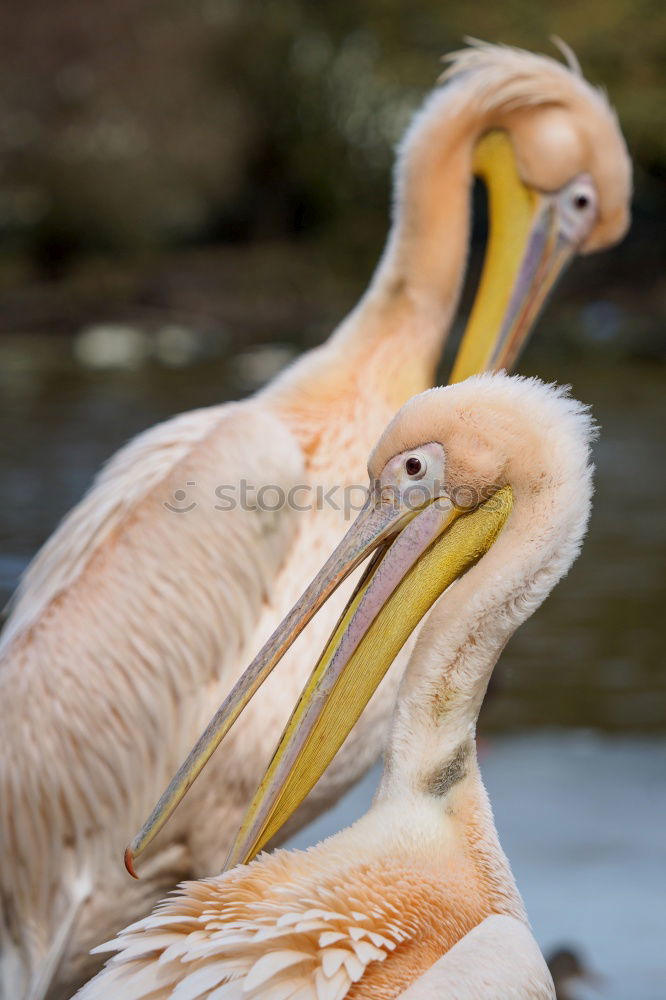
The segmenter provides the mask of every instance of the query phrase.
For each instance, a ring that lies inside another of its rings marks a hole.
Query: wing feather
[[[21,963],[35,979],[60,963],[52,945],[71,903],[71,880],[64,876],[71,856],[90,886],[114,885],[109,859],[143,819],[188,748],[204,717],[219,699],[228,669],[238,669],[238,655],[270,598],[272,581],[287,557],[298,529],[297,514],[286,502],[277,509],[263,509],[255,501],[258,488],[269,483],[285,498],[292,487],[306,481],[302,450],[285,424],[255,400],[184,414],[139,436],[111,459],[85,498],[67,517],[34,560],[21,585],[0,646],[0,723],[5,751],[0,762],[0,925],[35,928],[34,936],[17,939]],[[17,982],[7,982],[9,994],[20,993]],[[115,893],[109,889],[104,906],[113,906]],[[173,866],[174,858],[165,850],[162,863]],[[178,856],[181,873],[187,858]],[[127,828],[117,829],[120,815]]]

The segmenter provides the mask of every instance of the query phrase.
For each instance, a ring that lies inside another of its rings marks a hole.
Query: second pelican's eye
[[[410,477],[416,477],[421,475],[424,471],[424,464],[422,460],[415,456],[410,456],[405,463],[405,470]]]
[[[575,246],[580,246],[588,237],[596,221],[598,214],[598,198],[595,186],[591,177],[585,173],[576,177],[555,195],[559,220],[558,222],[560,233],[567,241]]]

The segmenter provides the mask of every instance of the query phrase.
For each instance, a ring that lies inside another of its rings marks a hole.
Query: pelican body
[[[391,540],[371,564],[324,651],[325,674],[349,681],[344,699],[333,686],[325,700],[334,702],[343,738],[356,718],[358,690],[370,672],[376,681],[431,603],[436,602],[410,656],[397,698],[381,784],[372,807],[356,824],[309,850],[269,854],[203,881],[186,883],[151,914],[98,950],[117,952],[105,968],[78,996],[78,1000],[196,1000],[393,1000],[423,1000],[435,996],[465,1000],[550,1000],[554,995],[551,977],[527,926],[522,900],[499,842],[476,760],[475,724],[493,666],[513,631],[532,614],[575,559],[586,529],[592,490],[589,448],[593,427],[588,411],[561,390],[534,380],[495,374],[424,393],[405,405],[383,434],[369,461],[370,480],[398,491]],[[241,829],[240,858],[252,858],[271,831],[257,835],[253,822],[266,802],[290,800],[280,820],[297,806],[308,785],[293,778],[319,766],[310,752],[313,744],[325,758],[338,736],[310,725],[308,711],[323,716],[324,678],[305,687],[303,712],[296,712]],[[424,500],[405,517],[407,491],[418,472]],[[475,498],[461,511],[450,500],[464,489]],[[349,533],[365,533],[368,513],[363,512]]]
[[[519,50],[479,45],[459,53],[407,132],[398,159],[392,229],[380,264],[361,302],[324,345],[307,354],[252,399],[185,413],[138,436],[116,455],[39,553],[22,581],[0,645],[0,726],[4,738],[0,770],[0,983],[11,1000],[60,1000],[95,970],[88,950],[148,909],[178,879],[219,870],[246,805],[306,677],[305,666],[323,644],[350,591],[351,579],[336,593],[247,709],[246,724],[230,733],[224,762],[215,760],[191,794],[191,804],[151,846],[137,887],[118,868],[116,859],[213,711],[347,528],[343,502],[317,507],[311,498],[365,483],[365,458],[387,420],[406,399],[430,386],[461,287],[467,250],[472,179],[478,173],[489,187],[490,231],[484,274],[453,378],[513,363],[551,284],[573,254],[610,247],[627,230],[630,164],[614,114],[604,98],[571,67]],[[332,802],[368,768],[379,752],[406,652],[368,706],[362,720],[295,822],[303,822]],[[272,487],[294,503],[237,503],[227,510],[217,497],[239,496],[243,485]]]

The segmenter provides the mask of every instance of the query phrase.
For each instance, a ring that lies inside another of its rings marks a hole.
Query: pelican
[[[349,580],[291,652],[277,682],[271,680],[248,709],[251,723],[231,734],[225,764],[214,763],[194,792],[191,813],[181,815],[152,847],[138,887],[116,868],[117,853],[146,815],[211,713],[346,529],[345,499],[364,478],[365,457],[387,421],[406,399],[430,386],[460,290],[467,250],[472,177],[478,174],[488,186],[490,225],[484,273],[452,378],[513,364],[549,288],[574,254],[604,249],[619,240],[628,226],[631,170],[623,138],[605,96],[585,82],[576,67],[518,50],[478,44],[452,56],[443,81],[414,118],[398,157],[392,228],[381,260],[365,296],[332,336],[249,400],[186,413],[139,435],[116,455],[36,557],[21,584],[0,645],[0,722],[4,748],[0,768],[0,981],[11,998],[64,998],[94,970],[88,950],[148,909],[177,880],[219,870],[239,819],[302,685],[304,666],[321,647],[352,586]],[[347,745],[300,813],[300,823],[331,803],[371,765],[380,749],[399,674],[380,689]]]
[[[231,861],[250,859],[295,806],[357,718],[361,706],[425,611],[437,601],[412,653],[399,690],[381,784],[371,810],[353,826],[306,851],[276,851],[210,879],[190,883],[100,950],[118,953],[79,995],[80,1000],[167,1000],[322,1000],[448,997],[463,1000],[554,998],[552,979],[528,928],[523,904],[499,841],[476,760],[475,725],[492,669],[509,637],[535,610],[574,561],[587,526],[592,488],[589,449],[593,426],[588,410],[561,390],[536,380],[501,375],[477,376],[457,385],[427,391],[406,404],[391,422],[370,457],[369,474],[373,487],[368,504],[314,584],[320,590],[334,565],[349,564],[350,552],[378,550],[314,670],[245,820]],[[464,509],[453,499],[466,496]]]
[[[555,1000],[576,1000],[576,986],[587,984],[601,988],[604,981],[603,977],[594,971],[590,970],[577,949],[565,946],[557,949],[547,958],[547,964],[553,980],[555,995]]]

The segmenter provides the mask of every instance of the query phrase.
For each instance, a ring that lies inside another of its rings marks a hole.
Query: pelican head
[[[367,502],[332,555],[231,692],[125,856],[128,869],[163,824],[253,693],[337,585],[364,559],[370,557],[367,568],[302,693],[228,859],[229,866],[251,859],[285,822],[330,763],[399,650],[440,595],[488,553],[500,535],[507,535],[514,507],[519,509],[523,533],[529,515],[528,531],[544,545],[537,512],[540,499],[548,513],[560,469],[570,470],[572,460],[585,481],[578,497],[573,490],[564,499],[574,528],[551,540],[559,561],[568,566],[573,557],[562,538],[581,539],[589,508],[589,471],[587,463],[587,437],[570,433],[566,423],[580,421],[580,408],[540,382],[501,375],[478,376],[453,386],[429,390],[407,403],[389,424],[369,459],[370,490]],[[500,562],[492,571],[507,574],[511,568]]]
[[[468,48],[451,55],[439,89],[435,90],[414,120],[403,142],[397,170],[397,215],[404,223],[397,239],[404,241],[404,257],[425,274],[443,249],[428,244],[421,235],[445,204],[462,195],[442,188],[441,150],[445,147],[471,159],[469,174],[477,175],[488,189],[489,233],[483,272],[471,316],[451,379],[456,382],[482,370],[511,369],[549,291],[574,255],[606,249],[621,239],[629,226],[632,177],[630,160],[616,116],[605,95],[585,81],[571,51],[562,44],[569,66],[550,58],[513,48],[475,42]],[[455,141],[442,142],[442,129],[454,130]],[[417,241],[424,252],[415,253]]]

